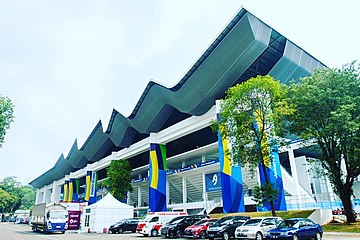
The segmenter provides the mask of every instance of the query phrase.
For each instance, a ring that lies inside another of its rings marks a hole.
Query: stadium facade
[[[132,169],[131,175],[133,190],[127,197],[127,203],[133,205],[140,214],[147,211],[172,210],[183,210],[193,213],[205,210],[209,213],[221,209],[225,212],[250,211],[255,209],[255,204],[251,198],[253,187],[261,182],[261,177],[256,171],[252,175],[247,167],[233,166],[224,154],[224,140],[211,130],[210,125],[211,120],[215,120],[217,111],[216,100],[223,98],[228,88],[258,75],[269,75],[285,84],[310,75],[315,68],[325,66],[305,51],[249,12],[242,8],[238,13],[178,83],[173,88],[167,88],[154,82],[149,82],[130,116],[126,117],[114,110],[105,132],[100,120],[83,145],[79,149],[76,140],[67,156],[61,155],[53,167],[30,183],[37,190],[36,203],[55,201],[83,201],[93,203],[103,196],[106,190],[101,187],[102,180],[106,178],[106,169],[113,160],[128,159]],[[282,195],[277,206],[279,210],[317,207],[332,208],[335,200],[328,181],[311,174],[308,159],[319,157],[298,141],[293,141],[287,146],[275,150],[269,170],[273,172],[274,180],[281,180]]]

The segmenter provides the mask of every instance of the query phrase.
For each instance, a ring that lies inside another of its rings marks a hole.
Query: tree
[[[21,204],[19,208],[20,209],[26,210],[30,210],[35,203],[36,194],[34,189],[32,186],[28,185],[26,186],[22,186],[21,189],[22,194],[21,200]]]
[[[316,160],[325,171],[321,171],[329,178],[335,193],[338,195],[342,202],[348,222],[355,222],[351,203],[352,189],[354,181],[360,174],[360,82],[359,65],[353,63],[345,66],[340,69],[321,68],[315,70],[312,76],[301,79],[299,84],[292,83],[289,87],[289,102],[294,110],[285,118],[289,121],[288,130],[305,140],[314,139],[320,148],[321,159]]]
[[[274,200],[276,202],[275,186],[271,183],[265,166],[269,166],[270,162],[270,151],[271,147],[274,142],[272,138],[275,129],[275,124],[288,109],[285,100],[285,94],[281,89],[281,84],[269,76],[258,76],[228,89],[225,99],[221,104],[220,113],[220,119],[212,125],[214,130],[219,130],[223,138],[228,138],[232,147],[229,153],[234,164],[248,165],[252,172],[260,165],[264,175],[266,183],[262,186],[257,188],[259,193],[256,197],[259,203],[270,202],[272,215],[275,216]]]
[[[20,182],[18,181],[16,177],[5,177],[0,183],[0,209],[2,208],[4,211],[13,212],[19,209],[30,209],[34,205],[35,199],[35,192],[32,186],[22,186]]]
[[[13,118],[14,118],[13,114],[13,110],[14,106],[11,101],[8,97],[2,97],[0,94],[0,147],[2,147],[2,143],[4,142],[4,138],[7,130],[9,129],[11,122],[13,122]]]
[[[123,199],[127,196],[127,192],[132,190],[130,175],[131,171],[132,170],[130,165],[129,164],[128,160],[114,160],[116,161],[111,161],[111,163],[108,169],[107,170],[107,178],[108,179],[104,180],[103,184],[112,195],[119,200]]]

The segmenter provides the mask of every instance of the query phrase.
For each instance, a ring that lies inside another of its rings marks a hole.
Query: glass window
[[[89,227],[89,223],[90,215],[86,215],[85,218],[85,225],[84,223],[85,227]]]
[[[148,222],[158,222],[159,218],[160,217],[154,217]]]
[[[257,226],[261,221],[261,219],[249,219],[251,220],[247,220],[244,224],[243,226]]]

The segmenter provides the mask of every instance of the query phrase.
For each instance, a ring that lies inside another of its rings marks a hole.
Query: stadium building
[[[76,140],[67,156],[61,155],[53,167],[30,183],[37,190],[36,203],[55,201],[79,201],[93,203],[102,197],[106,191],[100,184],[106,177],[106,169],[113,160],[128,159],[132,169],[132,180],[133,192],[129,192],[126,200],[128,204],[133,205],[140,215],[148,211],[170,210],[196,213],[205,210],[209,213],[217,211],[232,212],[257,210],[251,196],[253,187],[261,182],[258,172],[252,173],[245,167],[231,165],[224,153],[223,140],[210,129],[210,121],[216,119],[216,100],[223,98],[228,88],[258,75],[270,75],[283,83],[309,76],[316,67],[325,67],[322,63],[245,9],[241,9],[238,13],[200,57],[180,81],[173,88],[167,88],[154,82],[149,82],[130,116],[126,117],[114,109],[106,130],[100,120],[83,145],[79,147]],[[328,181],[322,178],[318,178],[309,171],[310,165],[307,159],[318,157],[307,147],[295,140],[285,147],[280,148],[275,151],[270,168],[282,189],[276,209],[334,208],[335,198]]]

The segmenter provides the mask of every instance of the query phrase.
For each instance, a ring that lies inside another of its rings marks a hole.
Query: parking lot
[[[114,234],[106,234],[82,233],[84,234],[70,233],[70,232],[63,234],[48,234],[36,233],[32,232],[29,225],[20,224],[4,223],[0,223],[0,239],[9,240],[35,240],[39,239],[58,240],[90,240],[105,239],[116,239],[118,240],[125,239],[123,240],[134,239],[142,240],[149,239],[149,237],[145,237],[136,233]],[[342,239],[351,240],[360,240],[360,234],[344,233],[325,233],[323,240],[338,240]],[[161,237],[157,237],[154,239],[162,239]]]

